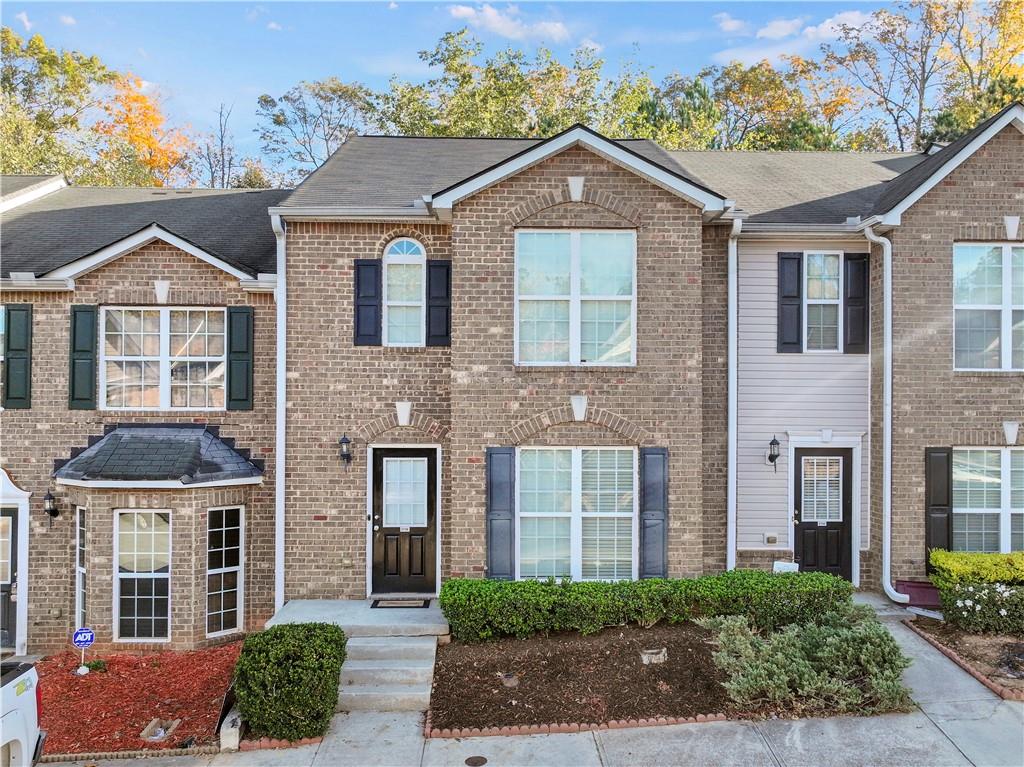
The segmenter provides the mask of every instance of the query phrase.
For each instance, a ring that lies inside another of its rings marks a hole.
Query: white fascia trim
[[[781,236],[789,238],[818,238],[827,237],[860,236],[860,226],[853,224],[784,224],[760,223],[745,221],[741,239],[762,239],[777,238]]]
[[[0,289],[41,292],[58,292],[75,291],[75,279],[67,278],[59,278],[37,277],[33,275],[23,275],[15,276],[0,279]]]
[[[167,489],[186,490],[196,488],[221,487],[262,484],[264,477],[254,477],[224,480],[218,480],[186,484],[178,480],[139,480],[135,481],[123,480],[79,480],[60,478],[55,479],[56,484],[74,487],[105,489]]]
[[[581,145],[610,161],[633,172],[697,205],[704,211],[725,211],[727,201],[688,182],[648,161],[624,150],[613,142],[576,127],[490,170],[452,188],[442,194],[431,197],[429,202],[435,210],[448,211],[459,201],[574,145]]]
[[[94,270],[130,252],[151,242],[159,240],[175,247],[241,280],[252,280],[252,275],[240,270],[164,229],[155,223],[136,233],[109,245],[94,253],[52,271],[43,276],[50,278],[75,278]]]
[[[68,186],[66,179],[62,176],[55,177],[38,183],[11,195],[0,203],[0,214],[43,197]]]
[[[286,238],[285,224],[280,215],[271,213],[271,223],[276,239],[276,264],[277,268],[275,298],[276,307],[275,372],[275,438],[274,461],[274,597],[275,613],[283,607],[285,602],[285,493],[287,378],[287,323]]]
[[[325,206],[281,207],[270,207],[268,210],[271,217],[277,216],[290,221],[318,220],[361,221],[392,221],[419,220],[432,221],[437,219],[426,207],[418,206],[405,208],[387,207],[359,207]]]
[[[736,568],[737,521],[738,374],[738,241],[744,221],[738,218],[732,220],[732,226],[728,241],[727,322],[727,401],[727,559],[726,564],[728,571]]]
[[[276,274],[259,273],[256,279],[239,279],[239,286],[243,291],[251,293],[274,293],[276,290]]]
[[[915,189],[912,193],[891,209],[877,218],[878,223],[888,226],[900,226],[902,214],[933,188],[940,183],[951,173],[1002,130],[1011,124],[1024,134],[1024,107],[1018,105],[1007,112],[949,160]],[[873,221],[869,218],[864,229],[866,235]]]

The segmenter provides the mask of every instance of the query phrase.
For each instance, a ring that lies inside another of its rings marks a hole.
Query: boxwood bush
[[[937,549],[931,551],[929,560],[933,570],[931,581],[940,589],[957,584],[993,583],[1024,584],[1024,550],[1007,554],[993,553],[953,552]]]
[[[321,623],[279,625],[245,638],[234,675],[236,701],[247,728],[255,735],[288,740],[322,736],[326,732],[337,703],[340,671],[345,658],[346,636],[338,626]]]
[[[971,633],[989,633],[1024,634],[1024,551],[1007,554],[962,552],[935,550],[929,555],[933,570],[931,578],[938,590],[945,620],[952,625]]]
[[[648,579],[636,581],[605,582],[505,581],[473,579],[454,579],[444,582],[439,601],[455,639],[462,641],[478,641],[505,636],[523,638],[540,633],[571,630],[590,635],[608,626],[632,623],[648,628],[663,620],[676,623],[694,618],[730,615],[746,615],[757,629],[772,630],[791,623],[798,623],[851,602],[852,584],[842,579],[822,573],[773,573],[757,570],[738,570],[692,579]]]

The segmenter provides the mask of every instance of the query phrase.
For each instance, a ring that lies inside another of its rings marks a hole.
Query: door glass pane
[[[582,518],[582,579],[628,579],[632,577],[632,519],[620,517],[605,518],[595,516]]]
[[[384,458],[383,497],[383,523],[385,527],[411,526],[422,527],[427,526],[427,458]]]
[[[1001,246],[976,245],[957,245],[954,249],[953,265],[954,273],[954,304],[997,305],[1002,304],[1002,250]]]
[[[619,513],[632,515],[634,506],[634,467],[633,462],[634,450],[593,450],[583,449],[582,454],[582,473],[581,484],[583,513]]]
[[[518,290],[520,296],[567,296],[570,292],[570,233],[536,233],[522,232],[517,235]]]
[[[0,518],[0,583],[7,584],[11,583],[11,577],[12,563],[11,561],[13,544],[12,535],[12,517],[4,516]]]
[[[815,350],[838,350],[838,326],[839,308],[837,304],[807,304],[807,348]]]
[[[628,363],[632,357],[632,301],[593,301],[583,300],[581,304],[581,362]]]
[[[842,520],[841,458],[837,456],[805,456],[802,460],[802,499],[801,522],[837,522]]]
[[[570,562],[570,538],[571,520],[567,517],[522,517],[520,521],[520,575],[525,578],[567,577],[571,575]]]
[[[594,233],[582,232],[580,239],[581,295],[586,296],[631,296],[633,291],[633,235],[629,233]]]
[[[996,369],[1000,367],[1000,332],[1001,312],[997,310],[976,310],[956,309],[955,314],[955,366],[959,368],[980,369]]]
[[[570,329],[569,324],[570,306],[569,301],[533,301],[525,300],[520,302],[519,323],[519,360],[525,362],[569,362]]]

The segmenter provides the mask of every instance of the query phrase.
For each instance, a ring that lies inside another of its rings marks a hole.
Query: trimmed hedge
[[[933,572],[931,579],[938,590],[945,620],[953,626],[972,633],[989,633],[1024,634],[1024,551],[1007,554],[960,552],[933,550],[930,555]]]
[[[993,553],[953,552],[938,549],[931,551],[930,560],[933,570],[931,580],[938,589],[958,584],[1002,583],[1013,584],[1024,584],[1024,550],[1007,554]]]
[[[773,573],[757,570],[739,570],[693,579],[648,579],[636,581],[604,582],[507,581],[455,578],[444,583],[438,600],[456,640],[478,641],[505,636],[524,638],[540,633],[571,631],[592,635],[607,626],[635,623],[647,628],[663,620],[676,623],[700,617],[746,615],[757,629],[772,630],[791,623],[801,622],[851,602],[852,585],[845,580],[822,573]]]
[[[247,728],[256,735],[292,741],[325,735],[336,708],[341,667],[346,655],[346,636],[338,626],[321,623],[279,625],[246,637],[234,674],[236,701]]]

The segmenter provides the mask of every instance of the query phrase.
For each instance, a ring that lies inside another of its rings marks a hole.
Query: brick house
[[[448,577],[604,579],[691,575],[794,559],[905,601],[909,582],[925,579],[927,546],[994,551],[1024,548],[1024,449],[1017,447],[1016,425],[1024,419],[1024,107],[1014,104],[955,143],[934,152],[897,154],[668,152],[648,141],[613,141],[579,126],[546,140],[355,137],[293,191],[239,192],[74,189],[48,178],[4,180],[2,297],[6,308],[2,474],[8,568],[22,581],[4,626],[16,625],[19,651],[59,649],[74,626],[88,621],[102,642],[189,648],[257,627],[288,599],[434,594]],[[49,491],[56,519],[42,510]]]

